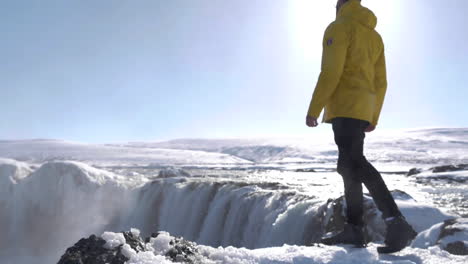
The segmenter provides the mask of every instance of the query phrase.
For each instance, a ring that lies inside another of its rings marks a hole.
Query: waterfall
[[[13,169],[1,169],[0,181],[2,186],[0,205],[0,232],[4,235],[0,237],[1,253],[38,256],[51,255],[58,257],[70,246],[81,238],[94,234],[100,235],[104,231],[113,231],[118,232],[134,227],[140,229],[143,235],[149,235],[153,232],[164,231],[204,245],[255,248],[295,244],[300,245],[314,239],[314,234],[321,235],[320,219],[323,202],[315,198],[297,193],[277,184],[261,182],[253,183],[222,179],[188,177],[158,178],[139,185],[135,184],[121,176],[77,162],[57,162],[46,163],[26,176],[19,177]]]
[[[147,234],[156,230],[163,230],[177,236],[182,236],[187,239],[202,244],[213,246],[229,246],[253,248],[276,246],[286,244],[304,244],[304,233],[312,231],[306,229],[321,203],[313,197],[304,196],[291,191],[283,190],[266,190],[256,185],[247,185],[235,182],[179,181],[158,180],[142,188],[139,192],[135,209],[131,214],[130,223]]]

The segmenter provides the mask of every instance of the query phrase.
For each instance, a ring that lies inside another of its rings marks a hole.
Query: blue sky
[[[304,119],[319,72],[323,31],[334,18],[335,0],[196,0],[137,0],[78,0],[74,1],[52,0],[4,0],[0,9],[0,56],[3,62],[0,66],[0,117],[0,139],[55,138],[88,142],[104,142],[204,137],[256,137],[261,136],[311,134],[332,131],[327,123],[314,129],[305,127]],[[429,127],[467,127],[468,123],[466,101],[468,97],[468,44],[467,18],[468,0],[429,1],[425,0],[362,0],[363,5],[370,7],[379,18],[378,29],[385,41],[387,55],[389,86],[378,129]]]

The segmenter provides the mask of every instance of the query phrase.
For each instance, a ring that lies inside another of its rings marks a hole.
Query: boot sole
[[[377,247],[377,252],[380,254],[386,254],[395,253],[400,251],[411,244],[411,243],[415,238],[417,235],[416,231],[415,233],[411,234],[411,236],[409,236],[406,244],[402,246],[387,246]]]
[[[396,248],[387,246],[383,246],[381,247],[377,247],[377,252],[380,254],[388,254],[395,253],[400,251],[405,247],[401,248]]]

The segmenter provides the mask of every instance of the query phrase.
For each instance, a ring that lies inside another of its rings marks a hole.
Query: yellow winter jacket
[[[381,37],[375,30],[377,19],[373,12],[362,6],[358,0],[350,0],[343,5],[338,13],[335,21],[330,24],[326,30],[323,41],[323,51],[321,71],[308,111],[308,116],[318,118],[323,108],[325,109],[322,121],[329,124],[334,117],[349,117],[367,121],[377,126],[387,87],[384,45]]]

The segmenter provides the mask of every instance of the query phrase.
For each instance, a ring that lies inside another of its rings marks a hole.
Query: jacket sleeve
[[[318,118],[318,117],[337,87],[343,72],[349,43],[349,37],[345,27],[343,24],[332,23],[326,30],[323,41],[323,52],[322,57],[321,72],[308,109],[308,116],[314,117]]]
[[[373,117],[372,123],[375,127],[377,125],[383,104],[387,88],[386,64],[385,57],[385,53],[383,49],[382,48],[382,52],[376,64],[375,75],[376,102],[376,106]]]

